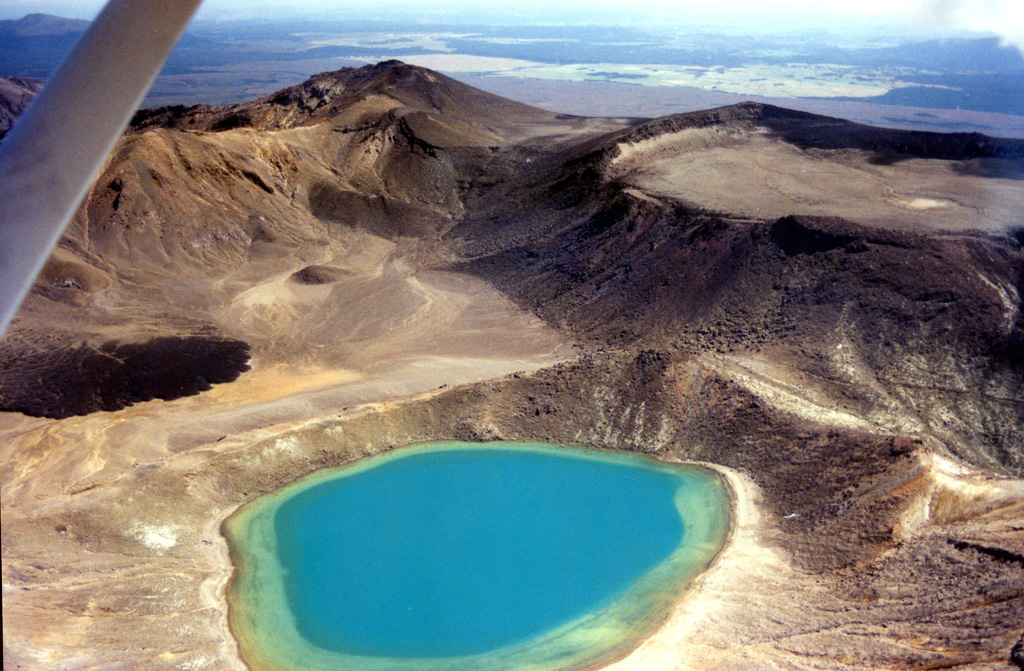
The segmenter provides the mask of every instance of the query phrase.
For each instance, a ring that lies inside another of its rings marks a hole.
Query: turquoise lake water
[[[372,669],[556,669],[582,665],[623,650],[649,630],[678,599],[687,582],[710,562],[728,530],[728,497],[718,477],[706,470],[661,464],[632,454],[524,443],[445,443],[425,444],[388,452],[344,468],[321,471],[243,508],[225,525],[237,571],[229,589],[232,627],[252,668],[321,669],[349,667]]]

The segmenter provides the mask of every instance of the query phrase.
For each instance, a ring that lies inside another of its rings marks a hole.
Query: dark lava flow
[[[35,352],[0,358],[0,410],[21,412],[28,415],[58,419],[100,411],[112,411],[153,399],[171,400],[208,391],[213,384],[235,381],[249,367],[249,344],[226,338],[196,336],[186,337],[166,336],[139,343],[120,343],[111,341],[96,347],[84,344],[51,351]]]

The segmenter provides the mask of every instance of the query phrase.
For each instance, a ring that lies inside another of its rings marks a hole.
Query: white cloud
[[[947,29],[964,29],[974,31],[991,32],[1001,37],[1005,43],[1015,46],[1024,54],[1024,4],[1019,0],[922,0],[917,9],[922,20]]]

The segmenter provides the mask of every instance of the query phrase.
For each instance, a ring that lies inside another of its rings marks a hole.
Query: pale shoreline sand
[[[734,469],[706,462],[681,461],[677,463],[704,467],[719,474],[727,482],[731,503],[729,535],[724,546],[707,569],[696,577],[663,623],[632,650],[614,662],[598,667],[609,671],[706,668],[715,661],[715,648],[700,642],[700,626],[704,621],[713,620],[722,603],[724,593],[734,591],[730,586],[736,578],[750,571],[751,567],[773,565],[778,568],[785,566],[774,552],[761,544],[760,533],[763,518],[758,508],[759,493],[756,485],[748,478]]]

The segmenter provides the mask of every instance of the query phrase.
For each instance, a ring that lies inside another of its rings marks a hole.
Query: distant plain
[[[393,20],[364,19],[200,21],[192,25],[147,97],[144,106],[228,104],[249,100],[298,83],[315,73],[395,59],[452,75],[488,91],[555,112],[587,116],[654,117],[753,100],[883,126],[922,130],[981,132],[997,136],[1024,137],[1024,59],[1018,51],[993,37],[970,34],[941,40],[925,33],[882,31],[812,32],[799,26],[760,33],[713,25],[603,25],[582,19],[555,24],[539,16],[524,16],[512,25],[497,14],[470,23],[461,17]],[[49,77],[83,28],[83,21],[24,25],[24,21],[0,21],[0,76]]]

